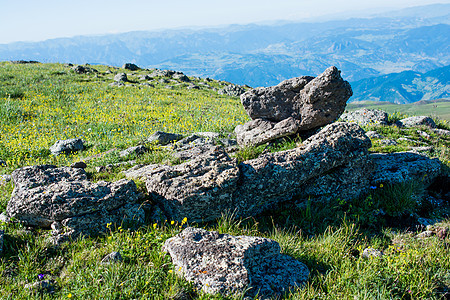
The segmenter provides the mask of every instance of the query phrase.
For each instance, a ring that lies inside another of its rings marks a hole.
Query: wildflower
[[[187,217],[183,218],[183,219],[181,223],[183,225],[187,223]]]
[[[173,225],[174,225],[175,221],[172,220],[170,224]]]
[[[154,229],[156,229],[157,225],[157,223],[154,223],[153,226]]]
[[[45,274],[39,274],[38,277],[39,280],[43,280],[45,278]]]
[[[72,298],[72,294],[70,292],[67,296],[67,298]]]
[[[384,188],[382,187],[385,185],[381,184],[379,186],[380,188]]]

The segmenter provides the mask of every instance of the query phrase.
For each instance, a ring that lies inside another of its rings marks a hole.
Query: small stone
[[[101,262],[103,264],[108,264],[122,262],[123,260],[123,259],[120,253],[115,251],[113,252],[112,252],[103,258]]]
[[[126,73],[120,73],[114,76],[114,80],[117,82],[128,82],[128,79]]]
[[[85,148],[82,140],[77,138],[73,138],[75,139],[59,140],[54,144],[54,145],[50,147],[50,150],[53,155],[58,155],[63,153],[66,154],[76,152]]]
[[[379,250],[372,248],[369,247],[369,248],[364,249],[362,255],[363,258],[377,257],[380,258],[383,256],[383,253]]]
[[[71,168],[78,168],[85,169],[87,166],[85,162],[81,161],[77,162],[76,162],[70,165]]]
[[[372,125],[384,125],[388,124],[388,115],[386,112],[376,109],[364,109],[359,110],[345,113],[340,116],[341,120],[348,122],[355,122],[361,126]]]
[[[431,136],[427,133],[423,131],[417,130],[417,133],[422,137],[428,140],[431,139]]]

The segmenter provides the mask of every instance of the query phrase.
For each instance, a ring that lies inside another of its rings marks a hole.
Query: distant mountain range
[[[62,62],[104,64],[119,66],[126,62],[131,62],[143,67],[152,67],[182,71],[188,75],[213,78],[255,87],[274,85],[285,79],[303,75],[317,75],[333,64],[342,70],[342,76],[353,84],[354,94],[353,101],[373,99],[398,103],[407,103],[421,100],[448,97],[449,92],[450,38],[450,4],[437,4],[406,9],[369,17],[313,23],[280,22],[269,25],[233,25],[228,27],[192,30],[170,30],[155,32],[135,32],[97,36],[82,36],[29,43],[22,42],[0,45],[0,60],[37,60],[43,62]]]

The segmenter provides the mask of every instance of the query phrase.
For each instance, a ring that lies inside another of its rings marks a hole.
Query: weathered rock
[[[291,117],[279,122],[275,122],[267,121],[260,119],[253,120],[248,122],[243,125],[236,126],[235,131],[237,139],[238,144],[242,146],[251,146],[249,145],[257,146],[276,139],[295,134],[298,130],[300,126],[300,121]]]
[[[370,154],[375,165],[375,169],[371,179],[371,185],[377,186],[381,183],[386,184],[384,183],[394,184],[411,181],[423,183],[426,186],[430,184],[440,173],[441,169],[441,163],[437,158],[431,159],[424,155],[408,152],[397,152],[399,153],[383,154]]]
[[[191,85],[187,86],[187,89],[194,89],[198,90],[201,88],[198,86],[193,84],[189,84]]]
[[[270,239],[246,236],[233,236],[212,231],[212,232],[197,228],[188,227],[176,236],[167,240],[164,245],[163,250],[169,253],[177,271],[198,288],[209,294],[219,294],[227,295],[239,293],[252,297],[257,295],[266,299],[273,296],[280,296],[291,289],[303,287],[309,276],[309,270],[304,264],[286,255],[280,254],[281,249],[278,243]]]
[[[0,186],[3,185],[4,185],[8,182],[11,181],[11,177],[12,179],[11,175],[4,174],[6,175],[0,175]]]
[[[369,131],[367,132],[366,133],[366,134],[369,138],[378,139],[384,138],[385,137],[379,134],[375,131]]]
[[[124,69],[126,69],[132,71],[136,71],[140,69],[138,66],[132,63],[126,63],[121,67]]]
[[[139,77],[139,80],[144,81],[153,79],[150,75],[146,74],[147,75],[143,75]]]
[[[76,236],[80,234],[89,235],[104,231],[107,223],[119,223],[123,221],[140,222],[144,220],[144,213],[136,202],[140,196],[134,182],[123,179],[116,182],[102,182],[93,183],[88,181],[84,169],[64,167],[59,168],[49,165],[41,165],[20,168],[14,171],[12,175],[15,187],[6,209],[7,215],[14,218],[28,226],[36,226],[48,228],[54,223],[61,223],[64,227],[64,233],[56,232],[57,238],[64,236]]]
[[[337,122],[326,126],[320,132],[304,141],[302,146],[291,150],[265,154],[255,159],[244,162],[240,164],[241,177],[239,186],[235,193],[234,209],[238,216],[252,216],[271,208],[282,202],[287,201],[296,195],[303,194],[307,181],[333,171],[339,167],[347,165],[351,161],[367,154],[367,150],[371,145],[370,139],[366,136],[364,131],[357,125],[352,123]],[[367,181],[360,178],[361,182]]]
[[[126,73],[119,73],[115,75],[114,78],[115,81],[120,83],[123,82],[127,82],[129,81]]]
[[[450,130],[440,129],[435,129],[433,130],[435,134],[442,136],[450,136]],[[1,162],[0,164],[1,166]]]
[[[169,70],[160,70],[156,69],[151,75],[151,76],[156,77],[160,76],[161,77],[169,77],[175,74],[175,71]]]
[[[239,169],[236,162],[227,155],[222,147],[217,146],[212,148],[206,153],[192,160],[182,164],[173,166],[161,166],[147,173],[148,178],[146,182],[146,186],[149,194],[153,196],[155,200],[159,202],[164,211],[174,219],[180,221],[186,216],[189,221],[198,222],[213,220],[221,216],[222,212],[233,207],[232,201],[232,197],[237,185],[237,181],[239,177]]]
[[[84,144],[82,140],[77,138],[73,138],[75,139],[59,140],[56,143],[50,147],[50,150],[53,155],[57,155],[62,154],[62,153],[67,154],[79,151],[85,149]]]
[[[182,160],[187,160],[192,159],[210,151],[217,144],[213,138],[202,137],[195,134],[190,136],[189,136],[178,141],[178,142],[174,143],[172,147],[174,151],[173,156]]]
[[[183,82],[190,82],[190,80],[185,74],[181,73],[178,72],[178,73],[173,74],[172,78]]]
[[[121,172],[125,175],[126,179],[133,179],[144,180],[147,178],[147,174],[162,166],[158,164],[152,164],[150,165],[137,165],[127,170]]]
[[[339,70],[335,67],[330,67],[323,73],[316,78],[305,76],[291,79],[284,81],[273,87],[253,89],[241,95],[241,101],[250,118],[255,119],[262,119],[274,122],[278,122],[291,117],[301,121],[300,130],[304,131],[319,127],[330,123],[334,121],[341,115],[345,108],[346,102],[352,94],[352,91],[349,83],[341,78]]]
[[[376,257],[380,258],[384,255],[383,254],[380,250],[372,248],[365,248],[363,251],[362,256],[363,258],[367,258]]]
[[[115,251],[113,252],[112,252],[103,258],[101,261],[102,264],[108,264],[122,262],[123,260],[123,259],[120,253],[116,251]]]
[[[89,67],[79,65],[71,68],[75,73],[80,74],[95,73],[99,72],[97,70]]]
[[[126,157],[130,155],[134,155],[138,156],[146,153],[147,151],[148,153],[148,148],[142,145],[140,145],[136,146],[130,147],[120,152],[119,155],[121,157]]]
[[[41,293],[45,293],[52,294],[55,292],[56,284],[55,280],[51,279],[47,279],[49,280],[43,280],[32,283],[29,283],[24,286],[24,288],[34,292]]]
[[[218,94],[225,95],[223,94],[234,97],[238,97],[245,93],[245,89],[240,86],[232,84],[229,85],[223,88],[218,91]]]
[[[156,131],[153,135],[148,138],[147,141],[149,143],[156,143],[162,145],[166,145],[173,142],[181,140],[184,136],[180,134],[168,133],[160,131]]]
[[[425,238],[430,237],[436,234],[434,232],[430,230],[426,230],[426,231],[420,233],[416,235],[416,238]]]
[[[361,126],[372,125],[388,125],[388,115],[386,112],[376,109],[364,109],[366,108],[359,110],[342,114],[340,118],[342,121],[349,122],[355,122]]]
[[[432,118],[431,118],[427,116],[412,116],[414,117],[405,118],[397,122],[397,124],[401,127],[412,127],[423,126],[427,126],[431,128],[435,128],[437,126],[436,125]]]

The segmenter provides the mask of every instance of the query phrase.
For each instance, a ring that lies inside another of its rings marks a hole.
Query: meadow
[[[106,174],[98,174],[94,167],[121,161],[118,151],[142,143],[157,130],[187,135],[201,131],[213,131],[232,137],[234,127],[249,120],[238,98],[218,94],[217,90],[229,84],[225,82],[189,77],[200,89],[187,89],[190,83],[174,82],[167,78],[156,78],[147,86],[140,85],[139,77],[152,71],[142,70],[133,72],[106,66],[89,66],[99,71],[88,74],[77,74],[64,64],[15,64],[0,61],[0,157],[5,163],[0,166],[0,174],[9,174],[15,169],[26,165],[51,164],[61,166],[85,159],[92,180],[117,180],[123,167],[119,167]],[[415,236],[425,228],[400,225],[403,221],[421,216],[436,221],[434,228],[450,227],[450,202],[440,206],[416,199],[425,192],[419,183],[395,186],[377,186],[363,199],[348,201],[332,198],[328,204],[308,202],[303,206],[284,206],[277,210],[253,218],[235,219],[226,214],[216,222],[200,225],[223,233],[269,237],[279,242],[283,253],[293,256],[307,265],[312,273],[305,288],[293,289],[283,299],[450,299],[450,236],[419,238]],[[178,223],[168,220],[159,224],[149,223],[138,228],[117,225],[111,226],[108,234],[95,237],[87,237],[56,247],[48,241],[51,231],[26,227],[18,223],[4,223],[0,225],[5,234],[3,253],[0,258],[0,299],[244,299],[243,295],[222,296],[205,294],[175,274],[170,257],[161,251],[164,241],[187,226],[201,226],[188,221]],[[366,128],[395,139],[407,135],[411,139],[394,146],[384,146],[375,140],[371,151],[382,152],[401,151],[424,143],[434,149],[427,154],[439,158],[447,169],[450,163],[448,149],[450,140],[424,128],[431,138],[423,142],[415,130],[383,126]],[[56,140],[82,137],[88,149],[72,155],[53,156],[48,149]],[[166,150],[151,145],[150,152],[137,160],[143,163],[177,163]],[[4,212],[13,189],[13,182],[0,185],[0,213]],[[110,87],[114,73],[127,72],[134,86]],[[44,280],[53,280],[54,290],[44,292],[26,288],[26,284]],[[237,153],[239,160],[257,156],[265,149],[265,145],[254,148],[240,149]],[[123,262],[112,264],[101,264],[102,258],[112,251],[120,251]],[[369,247],[383,251],[383,257],[363,258],[362,251]],[[274,151],[295,147],[296,143],[290,140],[269,150]],[[450,129],[444,117],[437,124],[444,129]],[[390,116],[392,121],[405,115],[399,112]],[[143,189],[143,183],[137,182],[139,188]],[[108,154],[98,155],[115,148]]]

